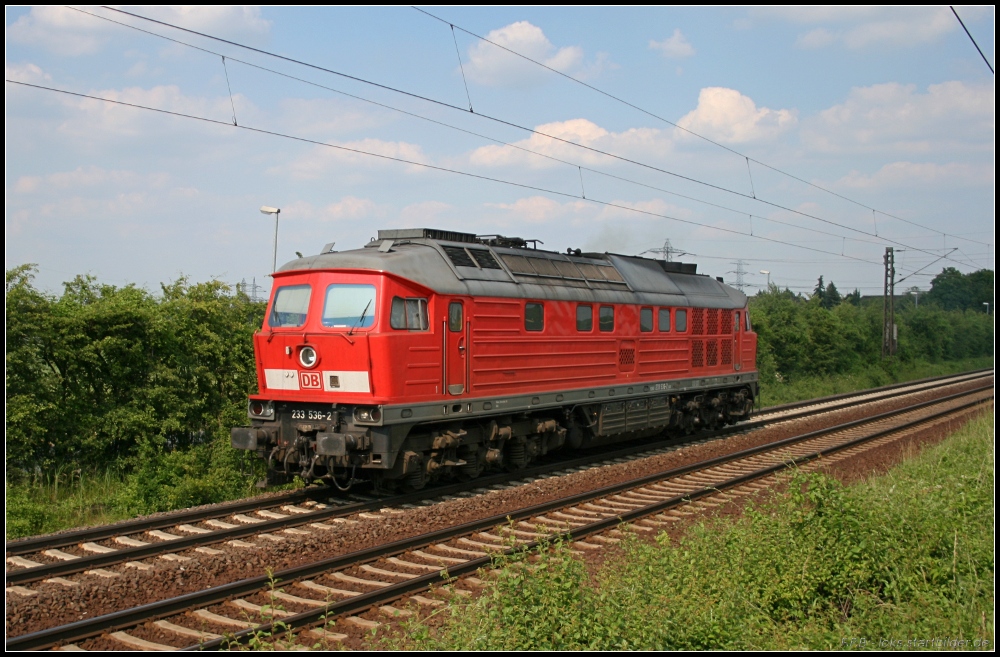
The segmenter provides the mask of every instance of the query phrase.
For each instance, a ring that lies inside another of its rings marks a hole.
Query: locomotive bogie
[[[251,396],[248,409],[251,426],[232,429],[233,447],[255,452],[269,462],[269,482],[295,476],[327,480],[343,489],[360,480],[415,489],[441,478],[472,479],[488,469],[518,470],[553,450],[583,448],[669,431],[684,433],[716,428],[748,418],[757,398],[756,345],[742,293],[694,272],[693,266],[605,254],[557,254],[524,248],[523,242],[420,229],[415,231],[380,231],[380,240],[359,251],[322,254],[290,263],[277,273],[263,329],[254,336],[260,394]]]

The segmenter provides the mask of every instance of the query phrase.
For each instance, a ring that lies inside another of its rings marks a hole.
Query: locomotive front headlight
[[[274,409],[273,402],[271,401],[250,400],[248,404],[248,414],[251,418],[258,419],[271,419],[274,415]]]
[[[315,366],[318,362],[318,358],[315,349],[310,346],[305,346],[300,349],[299,356],[299,360],[303,367],[309,369]]]
[[[379,407],[357,407],[354,412],[354,417],[356,421],[363,422],[379,422],[381,419],[381,411]]]

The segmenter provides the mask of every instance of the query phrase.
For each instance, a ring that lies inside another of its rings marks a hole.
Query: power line
[[[880,210],[801,178],[744,154],[719,142],[691,130],[663,117],[561,71],[459,26],[413,5],[412,8],[438,21],[460,30],[471,36],[483,41],[598,93],[703,140],[746,160],[749,167],[751,161],[778,173],[858,206],[938,234],[966,239],[940,231]],[[756,198],[755,194],[751,197]]]
[[[146,17],[123,10],[107,6],[101,6],[105,9],[178,30],[266,55],[301,65],[366,84],[405,95],[441,106],[469,114],[545,137],[563,143],[668,175],[750,200],[760,202],[772,207],[825,223],[836,226],[849,231],[881,239],[886,242],[916,250],[923,250],[888,238],[881,238],[876,234],[871,233],[835,222],[788,207],[748,195],[744,193],[687,176],[622,156],[618,155],[552,135],[502,119],[481,113],[472,113],[456,105],[409,92],[306,62],[253,47],[179,26],[159,20]],[[669,121],[616,98],[618,100],[668,123]],[[480,39],[487,40],[456,25],[456,28]],[[510,51],[512,53],[529,60],[534,61],[523,55]],[[448,22],[435,16],[436,21]],[[968,266],[975,266],[968,263],[959,263]],[[535,63],[541,66],[546,66],[538,62]],[[589,87],[586,83],[577,81]],[[767,165],[757,162],[763,166]],[[747,157],[738,153],[742,157]]]
[[[588,167],[511,143],[502,140],[367,98],[233,57],[228,60],[282,77],[293,80],[396,112],[443,127],[480,138],[539,157],[576,168],[582,173],[583,169],[592,173],[685,199],[741,215],[748,214],[742,211],[705,200]],[[106,17],[73,7],[66,7],[94,18],[103,20],[212,55],[221,57],[225,63],[226,56],[220,53]],[[883,237],[877,241],[855,238],[847,238],[837,234],[757,215],[757,218],[780,225],[861,243],[883,244]],[[751,223],[754,215],[749,215]]]
[[[540,192],[566,198],[580,199],[602,206],[669,220],[760,240],[829,255],[838,255],[836,253],[758,235],[751,235],[734,230],[711,225],[632,207],[619,203],[584,197],[569,193],[425,163],[328,143],[275,131],[256,128],[246,125],[237,125],[215,119],[136,104],[29,83],[8,79],[4,80],[9,83],[77,97],[90,99],[153,112],[272,136],[396,162],[429,169]],[[850,256],[841,256],[849,259],[868,264],[877,264],[870,261]]]
[[[973,44],[990,70],[992,74],[996,75],[993,66],[991,65],[973,37],[964,23],[957,13],[953,6],[949,7]]]

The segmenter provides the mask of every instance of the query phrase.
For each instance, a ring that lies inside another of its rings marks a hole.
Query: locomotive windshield
[[[268,325],[273,328],[280,327],[301,327],[305,322],[307,314],[311,290],[309,285],[283,286],[277,290],[270,314],[268,318]]]
[[[351,328],[365,328],[373,325],[376,312],[375,301],[375,286],[366,284],[331,284],[327,288],[322,318],[322,323],[324,327]]]

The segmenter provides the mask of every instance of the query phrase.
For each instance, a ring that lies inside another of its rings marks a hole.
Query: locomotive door
[[[457,300],[449,302],[446,326],[446,374],[447,392],[452,395],[460,395],[465,392],[468,354],[464,302]]]
[[[743,333],[742,326],[743,311],[736,311],[734,314],[733,343],[733,358],[734,370],[738,371],[742,369],[742,337]]]

